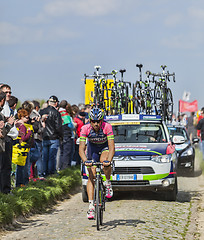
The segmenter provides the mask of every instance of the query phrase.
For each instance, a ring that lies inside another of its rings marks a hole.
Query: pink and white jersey
[[[88,138],[89,142],[95,144],[103,145],[105,143],[110,139],[114,139],[113,131],[112,128],[111,124],[107,123],[108,122],[103,122],[98,133],[96,132],[95,132],[90,123],[85,125],[81,128],[80,139],[80,141],[86,141],[86,138]]]

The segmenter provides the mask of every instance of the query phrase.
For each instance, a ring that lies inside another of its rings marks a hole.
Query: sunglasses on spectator
[[[100,120],[91,120],[92,123],[100,123],[102,121]]]
[[[9,93],[10,94],[13,92],[9,91],[4,92],[7,94]]]

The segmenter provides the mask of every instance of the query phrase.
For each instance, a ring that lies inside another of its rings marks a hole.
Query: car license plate
[[[135,174],[128,174],[120,175],[122,174],[117,174],[117,180],[119,181],[124,180],[122,181],[127,180],[137,180],[137,175]]]

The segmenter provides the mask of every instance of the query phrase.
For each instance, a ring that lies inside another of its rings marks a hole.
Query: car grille
[[[111,182],[113,186],[122,185],[136,185],[134,186],[139,185],[149,185],[149,181],[147,180],[143,180],[129,181],[113,181],[115,180],[111,181]]]
[[[117,174],[153,174],[155,173],[152,167],[115,167],[115,169],[114,173]]]

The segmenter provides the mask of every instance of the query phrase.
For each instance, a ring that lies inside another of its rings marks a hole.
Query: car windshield
[[[137,124],[127,123],[123,123],[122,121],[121,125],[118,123],[112,124],[114,135],[115,144],[116,143],[160,143],[167,142],[167,141],[164,129],[162,125],[163,124],[155,123],[144,123],[138,122]]]
[[[185,141],[189,140],[188,134],[187,133],[185,129],[186,128],[176,127],[168,127],[169,133],[171,138],[175,135],[184,137]]]

